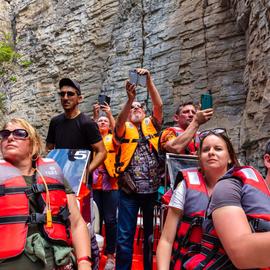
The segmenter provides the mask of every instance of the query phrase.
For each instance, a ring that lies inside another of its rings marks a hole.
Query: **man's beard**
[[[131,118],[131,122],[136,123],[140,123],[142,121],[143,117],[142,115],[133,115]]]

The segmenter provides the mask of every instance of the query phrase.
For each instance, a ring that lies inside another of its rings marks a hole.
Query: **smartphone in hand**
[[[130,70],[129,73],[129,81],[132,85],[133,84],[137,85],[138,83],[138,72],[137,74],[136,70]]]
[[[212,108],[213,106],[213,100],[211,90],[208,90],[208,92],[201,95],[201,110],[206,110],[204,109]]]
[[[129,82],[132,84],[139,85],[143,87],[146,87],[147,75],[145,74],[139,74],[135,71],[137,70],[130,70],[129,73]]]
[[[109,106],[110,104],[110,97],[106,95],[100,94],[98,97],[98,101],[99,105],[106,105],[106,102]]]
[[[145,74],[139,74],[138,85],[143,86],[141,87],[146,87],[147,77],[147,75]]]

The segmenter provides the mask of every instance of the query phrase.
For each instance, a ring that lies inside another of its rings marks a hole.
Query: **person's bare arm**
[[[251,229],[244,211],[241,207],[235,206],[224,206],[213,211],[212,215],[214,224],[216,230],[220,240],[224,247],[229,257],[233,263],[237,268],[242,269],[265,268],[270,266],[270,258],[269,254],[270,246],[270,232],[252,233]]]
[[[97,103],[93,105],[93,119],[96,123],[99,117],[100,105]]]
[[[72,241],[73,246],[75,250],[76,257],[77,259],[86,256],[90,256],[91,258],[91,244],[90,239],[89,232],[85,223],[81,215],[77,205],[76,198],[74,194],[68,194],[67,196],[68,202],[68,206],[70,213],[70,217],[69,217],[71,225]],[[84,261],[79,262],[78,266],[78,270],[90,270],[91,268],[91,264],[87,261],[82,260]]]
[[[160,270],[169,270],[170,268],[170,262],[172,250],[173,243],[177,232],[177,226],[180,219],[182,219],[182,214],[183,214],[182,210],[175,208],[169,207],[168,212],[165,223],[157,248],[157,268]]]
[[[152,79],[152,77],[150,73],[147,69],[141,69],[139,68],[135,70],[140,74],[145,74],[147,77],[147,90],[148,90],[152,101],[153,109],[153,116],[157,121],[159,125],[162,125],[163,119],[163,103],[159,93]]]
[[[96,143],[91,145],[95,153],[95,154],[92,161],[91,162],[88,168],[89,172],[89,174],[92,174],[95,169],[100,165],[103,163],[106,158],[107,153],[102,139],[101,141],[100,141]]]
[[[136,86],[127,81],[126,84],[126,90],[128,98],[128,99],[118,116],[115,125],[115,129],[116,137],[117,137],[121,138],[124,134],[125,130],[125,122],[127,121],[129,113],[130,113],[131,106],[136,96]]]
[[[105,102],[105,104],[104,105],[100,105],[101,110],[104,111],[108,119],[109,119],[110,125],[111,130],[114,130],[115,126],[115,120],[112,114],[110,106]]]
[[[213,109],[205,109],[207,110],[197,111],[192,121],[185,131],[174,139],[167,141],[165,145],[163,147],[167,152],[176,153],[181,153],[187,146],[191,141],[201,125],[210,120],[213,114]]]

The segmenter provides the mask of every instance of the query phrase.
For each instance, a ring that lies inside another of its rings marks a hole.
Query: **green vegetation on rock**
[[[27,57],[17,52],[15,47],[16,43],[12,37],[10,33],[1,32],[0,35],[0,111],[4,112],[5,105],[6,93],[5,89],[7,89],[7,85],[14,83],[18,80],[16,75],[20,67],[27,68],[33,63],[29,60],[25,58]]]

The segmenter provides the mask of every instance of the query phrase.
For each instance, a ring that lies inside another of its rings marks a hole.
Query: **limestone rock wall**
[[[81,109],[91,114],[93,104],[101,91],[112,97],[112,110],[116,116],[126,99],[124,83],[128,76],[128,70],[138,67],[145,67],[150,69],[156,85],[160,92],[164,103],[165,126],[172,123],[172,116],[178,103],[192,99],[198,102],[200,94],[207,89],[212,89],[214,100],[215,116],[204,128],[219,126],[226,127],[242,160],[261,166],[261,153],[259,149],[265,142],[270,132],[269,121],[269,74],[268,70],[269,56],[269,1],[225,0],[103,0],[12,0],[8,2],[0,0],[0,4],[5,3],[11,10],[10,19],[12,23],[14,36],[18,39],[17,49],[22,53],[28,55],[33,63],[29,69],[21,69],[17,83],[7,91],[8,100],[7,104],[8,116],[18,115],[29,118],[41,131],[45,137],[50,118],[61,111],[57,94],[57,85],[60,78],[66,76],[76,78],[81,84],[85,98]],[[150,108],[149,96],[144,88],[138,88],[138,99],[146,101]],[[0,21],[3,12],[0,8]]]
[[[270,1],[246,1],[232,1],[233,8],[238,26],[245,30],[247,52],[246,53],[246,62],[243,79],[247,94],[245,108],[243,117],[241,121],[241,130],[240,143],[242,152],[252,164],[258,164],[258,166],[262,167],[262,153],[261,149],[264,149],[265,143],[270,137],[270,71],[269,67],[270,61]]]

